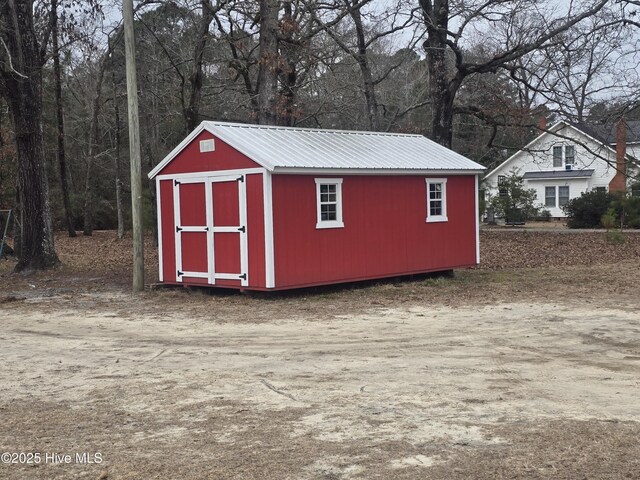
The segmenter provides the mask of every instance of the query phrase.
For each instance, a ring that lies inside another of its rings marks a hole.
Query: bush
[[[549,222],[551,219],[551,212],[547,209],[542,209],[539,213],[537,219],[538,221],[545,222]]]
[[[567,226],[570,228],[598,228],[601,224],[602,217],[606,214],[610,207],[613,200],[613,196],[607,192],[597,191],[592,191],[581,194],[581,196],[571,200],[564,208],[567,218]]]
[[[611,230],[615,227],[617,222],[615,209],[612,207],[610,207],[605,214],[602,215],[600,224],[607,230]]]
[[[515,173],[510,173],[498,187],[503,193],[493,197],[489,200],[489,205],[493,210],[497,218],[505,218],[507,223],[523,223],[527,220],[537,216],[538,210],[535,205],[536,193],[534,189],[528,189],[524,188],[524,182],[523,178]]]

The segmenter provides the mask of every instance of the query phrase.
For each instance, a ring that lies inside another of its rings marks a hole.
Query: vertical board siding
[[[224,142],[217,138],[207,131],[204,131],[188,145],[163,169],[157,175],[211,171],[253,168],[262,168],[258,164],[253,161]],[[214,139],[215,143],[215,151],[211,152],[200,152],[200,140]]]
[[[160,180],[160,199],[161,211],[157,213],[162,216],[161,222],[162,230],[162,240],[163,244],[162,248],[163,260],[162,264],[163,272],[163,281],[171,283],[176,282],[175,236],[174,208],[173,199],[173,180]]]
[[[362,279],[416,272],[442,270],[475,264],[475,179],[473,175],[448,177],[446,189],[448,222],[426,223],[426,176],[344,176],[342,190],[344,228],[316,229],[316,203],[315,176],[299,175],[273,175],[274,240],[277,288]]]

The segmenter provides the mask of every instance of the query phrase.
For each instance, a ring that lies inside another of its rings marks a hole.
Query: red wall
[[[186,147],[164,168],[158,173],[161,175],[179,173],[186,173],[206,171],[213,171],[235,169],[260,168],[262,167],[218,138],[215,138],[215,151],[201,153],[199,144],[200,140],[211,139],[215,137],[208,131],[203,131]]]
[[[475,229],[475,180],[473,176],[451,176],[447,178],[446,193],[448,222],[426,223],[426,184],[424,176],[343,176],[342,194],[344,228],[316,229],[316,176],[298,175],[273,175],[273,201],[275,268],[275,282],[277,288],[326,283],[448,269],[476,264]]]

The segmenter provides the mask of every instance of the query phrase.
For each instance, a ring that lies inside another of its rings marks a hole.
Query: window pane
[[[568,146],[565,146],[565,163],[568,164],[573,164],[575,160],[575,153],[574,146],[570,145],[566,145]]]
[[[336,194],[334,193],[330,193],[328,196],[328,201],[332,202],[336,202]]]
[[[554,146],[553,149],[553,166],[556,167],[562,167],[562,146]]]
[[[336,185],[334,184],[330,184],[328,185],[327,185],[329,194],[330,193],[335,193],[336,191]]]
[[[437,216],[442,215],[442,202],[440,201],[432,201],[430,204],[430,215],[433,216]]]
[[[506,181],[506,176],[502,175],[499,175],[498,178],[498,185],[501,185],[505,183]]]
[[[321,220],[324,221],[330,221],[337,220],[336,209],[336,205],[334,204],[327,204],[325,205],[321,205]]]
[[[558,189],[558,203],[560,207],[564,206],[568,203],[569,199],[569,186],[559,186]]]
[[[328,193],[328,189],[329,185],[325,184],[321,184],[320,187],[320,192],[323,193]]]
[[[321,193],[320,196],[320,201],[324,203],[329,201],[329,194],[327,193]]]
[[[556,188],[554,187],[545,187],[545,206],[548,207],[555,207],[556,205]]]

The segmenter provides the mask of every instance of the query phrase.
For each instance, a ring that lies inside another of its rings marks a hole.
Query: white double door
[[[210,284],[248,285],[248,259],[246,185],[246,175],[219,175],[194,178],[175,178],[173,187],[175,236],[176,278],[179,282]]]

